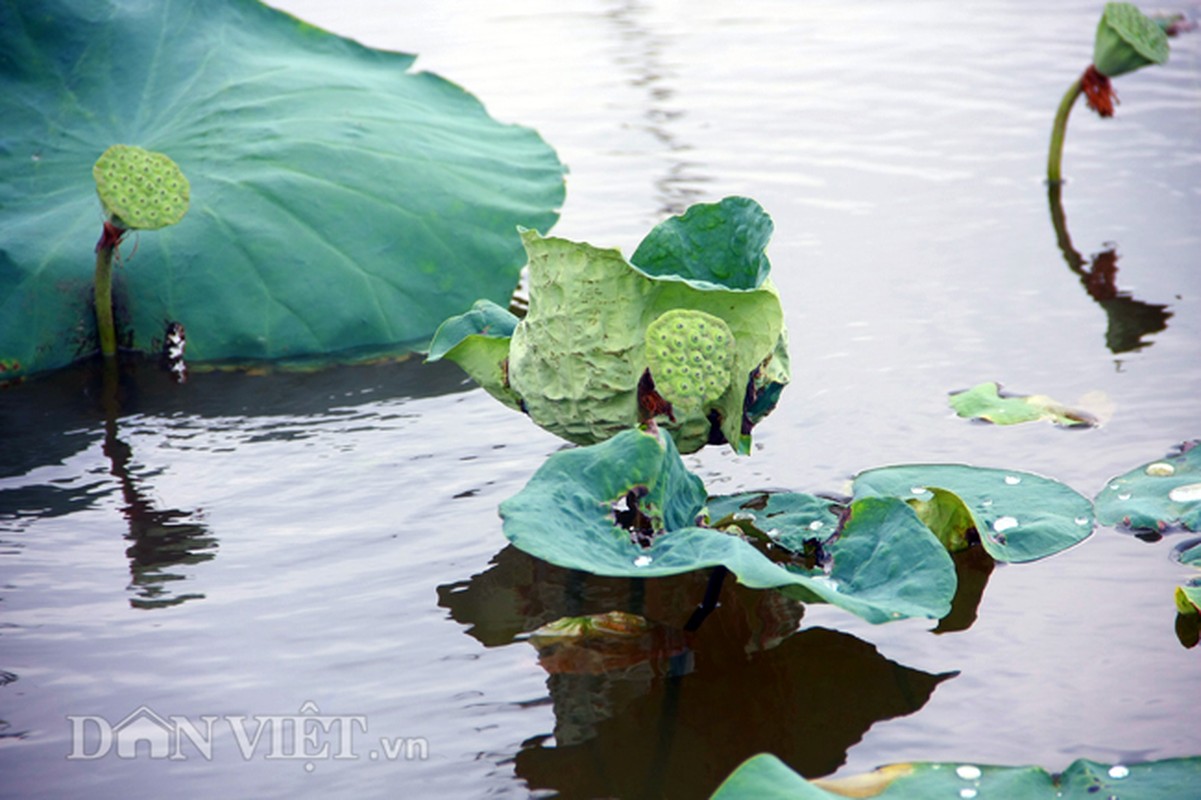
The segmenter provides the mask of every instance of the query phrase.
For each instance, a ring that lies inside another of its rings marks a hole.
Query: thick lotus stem
[[[1065,94],[1058,108],[1053,127],[1048,160],[1047,179],[1051,185],[1059,185],[1062,181],[1062,172],[1061,168],[1063,148],[1068,118],[1073,106],[1083,89],[1083,78],[1076,80]]]
[[[104,222],[104,231],[96,246],[96,265],[94,285],[94,306],[101,353],[106,358],[114,358],[117,351],[116,336],[112,304],[112,263],[114,251],[127,231],[110,222]]]

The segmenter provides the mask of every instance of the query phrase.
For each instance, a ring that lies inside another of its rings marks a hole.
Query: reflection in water
[[[1105,311],[1108,317],[1106,345],[1114,355],[1137,350],[1152,344],[1142,339],[1146,336],[1164,330],[1172,314],[1167,310],[1168,306],[1143,302],[1118,289],[1116,280],[1117,270],[1116,246],[1110,245],[1092,258],[1091,264],[1073,247],[1067,227],[1061,200],[1061,185],[1053,184],[1048,187],[1048,197],[1058,245],[1070,269],[1079,277],[1086,291]]]
[[[177,510],[158,510],[148,498],[131,470],[132,448],[118,437],[118,420],[120,412],[120,379],[115,361],[110,359],[104,366],[101,398],[105,415],[105,436],[103,450],[111,465],[110,473],[119,480],[124,504],[122,511],[130,528],[126,538],[131,544],[125,553],[130,560],[131,587],[138,595],[130,600],[132,607],[148,609],[166,607],[205,596],[197,593],[172,594],[169,583],[185,579],[184,575],[168,571],[173,566],[199,563],[213,558],[217,542],[202,524],[187,521],[193,514]]]
[[[931,674],[904,667],[883,657],[873,646],[848,634],[816,627],[796,632],[804,608],[776,592],[748,590],[727,580],[717,608],[695,634],[682,630],[707,586],[704,572],[648,581],[599,578],[559,569],[507,547],[494,558],[494,566],[471,580],[439,588],[439,602],[480,641],[489,646],[508,644],[541,624],[561,617],[615,610],[639,613],[655,622],[640,651],[629,646],[574,644],[539,651],[556,717],[554,733],[529,739],[515,758],[516,773],[534,789],[552,789],[565,797],[707,797],[743,759],[762,751],[774,752],[807,777],[830,774],[845,762],[847,751],[878,721],[913,713],[927,702],[937,685],[954,673]]]
[[[951,555],[956,569],[957,585],[950,612],[940,620],[933,632],[938,634],[965,631],[976,621],[979,606],[990,576],[996,565],[995,561],[979,543]]]
[[[700,165],[683,156],[692,149],[672,131],[673,123],[685,115],[684,111],[670,106],[676,91],[667,83],[672,74],[661,58],[665,40],[649,31],[640,18],[647,12],[647,6],[634,0],[626,0],[607,12],[606,17],[617,29],[623,51],[616,60],[619,67],[631,73],[629,85],[645,93],[645,107],[641,129],[666,150],[666,173],[656,179],[654,184],[659,205],[657,211],[659,216],[679,215],[699,198],[703,192],[695,186],[709,179],[696,174],[692,170]]]

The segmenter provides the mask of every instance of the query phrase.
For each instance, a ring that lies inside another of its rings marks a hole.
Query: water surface
[[[125,376],[115,407],[98,376],[81,368],[0,392],[0,795],[18,797],[206,796],[522,797],[555,789],[567,796],[704,796],[743,757],[771,748],[807,775],[848,774],[908,759],[1066,766],[1075,757],[1125,762],[1197,754],[1197,651],[1183,649],[1173,630],[1172,588],[1191,574],[1168,556],[1187,534],[1150,543],[1106,527],[1078,547],[1042,562],[994,569],[970,626],[935,635],[931,621],[872,626],[838,610],[730,591],[689,652],[666,632],[647,657],[598,673],[564,671],[519,637],[560,614],[630,608],[677,628],[704,591],[704,575],[642,585],[569,575],[506,547],[496,511],[562,443],[473,388],[454,367],[413,360],[303,374],[199,373],[179,387],[149,369]],[[1099,4],[1008,2],[553,2],[421,4],[365,0],[278,0],[280,8],[370,45],[419,53],[417,65],[469,87],[499,119],[535,126],[572,168],[559,235],[632,250],[652,224],[694,202],[737,193],[755,197],[776,220],[771,254],[791,333],[793,381],[746,459],[715,448],[686,460],[715,492],[768,488],[838,492],[857,471],[896,462],[953,461],[1042,472],[1092,497],[1110,478],[1200,435],[1201,33],[1174,39],[1171,62],[1118,79],[1119,113],[1105,122],[1077,107],[1068,133],[1058,234],[1043,177],[1051,116],[1065,88],[1089,62]],[[228,727],[204,757],[72,760],[71,716],[92,715],[116,723],[143,705],[164,717],[296,716],[364,716],[352,758],[267,758],[265,747],[244,761]],[[1070,402],[1088,394],[1107,420],[1096,430],[981,426],[954,418],[945,394],[986,380]],[[387,759],[379,737],[426,745]]]

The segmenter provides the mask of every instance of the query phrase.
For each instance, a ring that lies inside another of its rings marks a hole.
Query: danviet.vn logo
[[[429,755],[428,741],[423,737],[370,736],[367,715],[323,714],[315,703],[307,700],[295,714],[219,715],[165,715],[143,704],[116,721],[100,715],[67,715],[71,730],[71,749],[67,759],[85,761],[103,758],[175,760],[229,758],[304,761],[306,770],[313,771],[318,760],[426,760]]]

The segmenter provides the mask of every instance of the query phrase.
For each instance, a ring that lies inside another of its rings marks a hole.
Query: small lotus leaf
[[[975,529],[985,550],[997,561],[1022,562],[1039,559],[1071,547],[1089,536],[1094,528],[1092,506],[1088,499],[1059,482],[1029,473],[952,464],[890,466],[866,471],[855,477],[854,497],[895,497],[928,501],[934,497],[930,489],[937,488],[955,494],[971,514]],[[945,541],[953,537],[949,532],[939,532],[940,539]]]
[[[1097,418],[1087,412],[1067,407],[1044,395],[1019,396],[1001,395],[996,382],[984,382],[968,390],[950,394],[950,405],[960,417],[979,419],[1001,425],[1009,425],[1032,421],[1049,420],[1062,427],[1090,427],[1098,424]]]
[[[520,410],[522,400],[508,387],[508,357],[511,335],[519,320],[508,310],[489,300],[478,300],[468,312],[445,320],[435,332],[427,358],[431,362],[446,358],[455,362],[477,383],[491,395],[509,407]]]
[[[799,499],[779,499],[778,507],[804,521],[802,530],[781,531],[770,549],[759,536],[747,536],[737,524],[721,530],[706,526],[713,518],[706,510],[704,489],[700,479],[686,470],[670,436],[630,429],[596,445],[555,453],[537,472],[522,491],[500,504],[505,535],[520,549],[559,566],[605,576],[657,577],[722,565],[751,588],[775,588],[800,599],[829,601],[876,624],[906,616],[939,617],[947,613],[955,587],[954,569],[949,556],[907,505],[893,498],[871,498],[851,505],[844,527],[835,536],[834,525],[818,534],[809,525],[814,520],[831,521],[828,510],[798,512]],[[809,540],[823,551],[813,566],[799,557]],[[716,500],[713,505],[722,512],[743,502]]]
[[[1167,37],[1162,27],[1131,3],[1107,3],[1097,29],[1094,47],[1094,65],[1101,74],[1113,78],[1150,64],[1164,64],[1168,59],[1170,49]]]
[[[847,797],[876,798],[883,800],[937,800],[941,798],[975,798],[979,800],[1092,800],[1096,798],[1137,798],[1141,800],[1178,800],[1196,795],[1196,787],[1201,784],[1201,757],[1176,758],[1128,765],[1108,765],[1080,758],[1061,774],[1052,774],[1040,767],[981,766],[959,763],[910,763],[885,766],[870,773],[845,778],[807,781],[772,754],[759,754],[744,762],[718,787],[711,800],[751,800],[795,798],[801,800],[840,800]]]
[[[1176,524],[1193,531],[1201,530],[1201,446],[1195,441],[1183,445],[1180,451],[1138,467],[1109,481],[1094,499],[1098,521],[1106,525],[1121,525],[1136,530],[1163,531]]]

